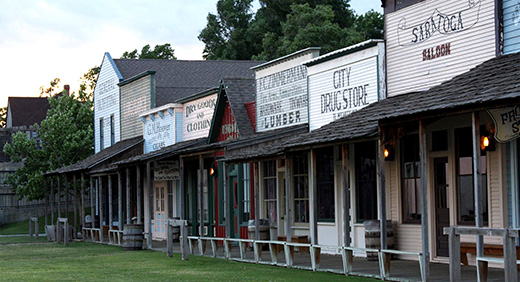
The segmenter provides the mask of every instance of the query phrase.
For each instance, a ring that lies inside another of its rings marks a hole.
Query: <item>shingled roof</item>
[[[224,78],[222,81],[232,111],[241,137],[246,137],[253,134],[254,130],[248,115],[245,103],[251,102],[255,100],[255,83],[254,79],[236,78]]]
[[[491,59],[477,66],[470,70],[426,91],[409,93],[390,97],[370,105],[360,110],[304,135],[285,141],[283,147],[288,148],[346,140],[353,140],[363,138],[369,138],[377,134],[378,122],[397,122],[423,115],[431,116],[443,114],[448,115],[454,111],[466,111],[483,110],[503,105],[508,102],[520,103],[520,52]]]
[[[135,76],[147,71],[156,71],[156,106],[160,106],[208,89],[215,87],[223,77],[233,77],[250,78],[254,77],[254,73],[250,68],[264,62],[261,61],[233,60],[220,60],[216,61],[208,60],[168,60],[146,59],[113,59],[116,65],[125,80],[130,79]]]
[[[10,126],[14,127],[19,126],[31,126],[35,124],[35,123],[39,124],[46,118],[47,112],[50,108],[50,106],[47,98],[29,97],[8,97],[8,114],[10,114],[8,118],[11,120]]]
[[[104,162],[109,160],[114,157],[125,152],[126,151],[139,145],[144,141],[141,135],[140,136],[120,141],[109,147],[95,154],[90,156],[83,160],[71,165],[46,173],[48,175],[76,172],[90,169]]]

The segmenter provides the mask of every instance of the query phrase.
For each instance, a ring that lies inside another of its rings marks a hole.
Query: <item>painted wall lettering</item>
[[[450,55],[451,53],[451,43],[447,43],[445,44],[439,45],[435,47],[424,49],[422,53],[423,61],[430,60],[444,56]]]
[[[445,35],[460,32],[471,29],[479,20],[479,16],[481,1],[476,1],[468,0],[468,8],[454,13],[448,14],[443,13],[437,9],[426,19],[421,24],[409,27],[406,23],[406,17],[403,17],[398,24],[397,32],[399,45],[406,46],[421,43],[426,41],[437,34]]]
[[[211,121],[215,107],[216,103],[216,94],[212,94],[205,97],[192,101],[185,103],[183,107],[184,112],[183,127],[183,132],[184,140],[189,140],[201,137],[204,137],[208,135],[211,125]]]

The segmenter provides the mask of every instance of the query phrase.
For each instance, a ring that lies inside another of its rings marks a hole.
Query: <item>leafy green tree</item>
[[[318,5],[313,8],[308,4],[296,4],[291,6],[293,11],[287,16],[287,20],[282,23],[282,35],[278,37],[272,33],[267,35],[264,44],[264,48],[272,54],[274,50],[274,57],[280,57],[293,52],[309,47],[322,47],[321,52],[326,53],[361,41],[361,37],[357,32],[350,28],[342,28],[338,23],[334,22],[334,12],[331,5]],[[273,46],[277,46],[276,51]]]
[[[46,88],[43,86],[40,87],[39,92],[40,92],[39,97],[50,97],[54,95],[54,92],[61,80],[59,78],[55,78],[50,82],[50,86]]]
[[[84,102],[89,101],[93,101],[93,94],[94,90],[100,70],[100,66],[95,66],[87,71],[80,79],[80,88],[78,92],[78,100]]]
[[[125,51],[121,57],[123,59],[164,59],[173,60],[177,58],[174,55],[174,50],[169,43],[161,45],[156,45],[153,50],[151,48],[149,44],[146,45],[142,48],[140,54],[136,48],[132,52]]]
[[[362,15],[358,15],[356,19],[355,30],[362,35],[363,40],[374,39],[384,39],[384,17],[381,13],[371,10]]]
[[[36,141],[21,133],[14,135],[12,143],[4,145],[4,152],[11,157],[13,162],[24,164],[16,172],[8,177],[7,181],[21,197],[26,196],[30,200],[43,198],[43,173],[75,163],[94,153],[94,142],[92,100],[80,101],[75,93],[69,93],[63,90],[62,95],[49,97],[50,108],[45,119],[40,126],[36,125],[38,137],[41,141],[41,147],[37,145]]]
[[[217,15],[209,13],[207,17],[208,22],[206,26],[201,32],[197,38],[206,44],[202,55],[206,59],[219,60],[228,59],[235,60],[250,59],[253,54],[250,48],[248,30],[253,14],[251,8],[252,0],[219,0],[217,3]]]

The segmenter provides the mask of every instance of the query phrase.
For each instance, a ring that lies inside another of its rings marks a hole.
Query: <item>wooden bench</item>
[[[309,243],[308,238],[307,236],[292,236],[291,238],[291,242],[294,243]],[[308,247],[299,247],[298,250],[301,253],[310,253],[310,252]],[[286,236],[278,236],[277,239],[279,241],[286,241]],[[277,252],[281,252],[283,250],[283,246],[279,245],[277,247]]]
[[[461,259],[461,263],[465,265],[468,265],[468,261],[467,254],[472,254],[476,255],[476,244],[474,243],[461,243],[460,246]],[[484,244],[484,256],[500,257],[504,257],[503,247],[502,245],[488,244]],[[517,250],[516,256],[517,254],[517,260],[520,259],[520,246],[516,246]]]

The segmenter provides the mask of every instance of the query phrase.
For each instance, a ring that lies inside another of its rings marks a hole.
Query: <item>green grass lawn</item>
[[[3,245],[9,244],[28,243],[49,243],[47,240],[46,236],[40,236],[37,240],[34,236],[32,240],[29,236],[18,236],[14,237],[0,237],[0,246]]]
[[[138,251],[128,252],[119,247],[82,242],[75,242],[67,246],[55,244],[38,244],[0,245],[0,281],[345,281],[349,282],[358,281],[376,281],[370,279],[354,277],[347,277],[342,275],[291,269],[262,265],[235,262],[226,260],[194,256],[189,256],[189,261],[182,261],[177,253],[172,259],[164,253],[152,251]]]
[[[24,220],[24,221],[7,224],[0,226],[0,235],[26,234],[29,234],[29,220]],[[45,233],[45,216],[40,216],[39,219],[39,233],[41,234]],[[68,220],[69,218],[69,224],[73,225],[74,213],[69,211]],[[90,208],[86,208],[86,214],[90,214]],[[80,215],[78,215],[78,224],[80,224]],[[50,216],[48,218],[50,221]]]

